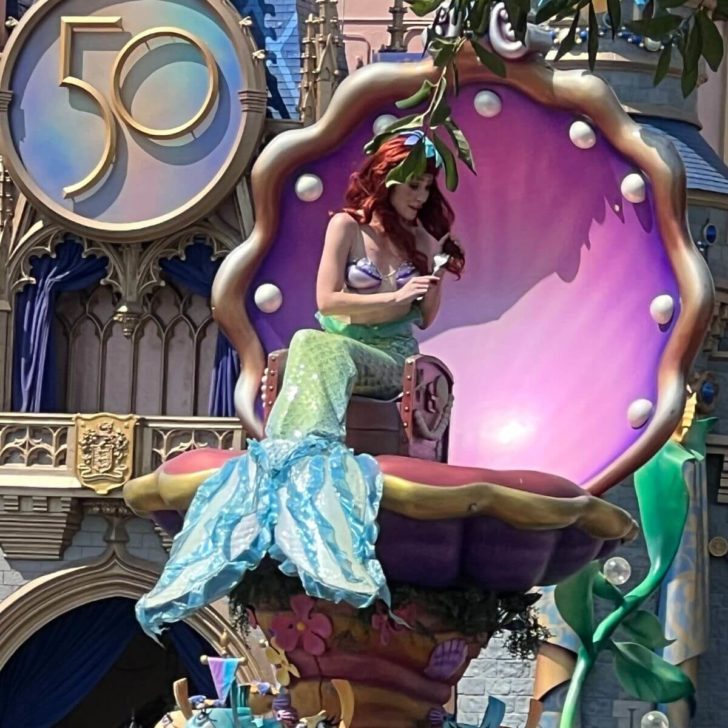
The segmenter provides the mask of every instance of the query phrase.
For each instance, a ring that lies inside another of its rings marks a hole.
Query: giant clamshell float
[[[412,415],[397,447],[380,446],[378,459],[385,479],[377,551],[389,583],[443,591],[472,588],[486,594],[518,593],[559,582],[636,535],[636,524],[628,514],[600,497],[647,461],[669,438],[683,414],[688,370],[701,344],[712,309],[712,281],[686,227],[685,173],[676,151],[666,139],[632,121],[605,82],[583,71],[555,71],[536,55],[506,61],[507,77],[497,78],[464,51],[457,61],[461,90],[452,101],[453,114],[472,146],[478,176],[462,173],[459,189],[448,197],[456,213],[456,234],[466,250],[467,265],[461,281],[450,280],[436,324],[418,334],[426,368],[439,360],[429,404],[404,387],[405,408],[420,409],[419,436]],[[240,355],[242,370],[235,403],[249,435],[261,436],[262,423],[256,400],[267,355],[285,347],[297,329],[316,328],[314,282],[329,211],[340,208],[346,183],[375,127],[400,114],[394,105],[439,71],[427,60],[411,64],[375,64],[356,71],[341,84],[324,116],[314,125],[280,134],[264,149],[251,172],[256,224],[249,238],[226,258],[213,287],[214,314]],[[380,613],[363,623],[353,608],[308,598],[300,591],[285,604],[253,603],[258,624],[273,642],[274,662],[289,684],[291,702],[298,715],[341,715],[342,707],[331,681],[348,681],[354,693],[349,728],[438,724],[438,713],[471,660],[487,642],[490,633],[458,634],[420,599],[406,605],[407,617],[426,629],[384,628]],[[129,505],[175,532],[199,482],[237,452],[204,449],[186,453],[126,487]],[[446,440],[427,453],[427,423],[449,414],[449,371],[453,379],[454,404]],[[281,292],[280,306],[257,308],[255,293],[271,283]],[[318,641],[282,639],[281,623],[294,630],[314,625]],[[377,422],[363,422],[368,451],[376,454]],[[380,416],[365,408],[358,418]]]

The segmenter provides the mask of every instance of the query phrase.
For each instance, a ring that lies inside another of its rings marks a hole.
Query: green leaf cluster
[[[556,587],[555,594],[556,605],[566,623],[574,630],[581,642],[575,670],[562,715],[561,728],[571,728],[575,720],[579,698],[585,679],[602,649],[613,653],[616,675],[624,691],[646,702],[672,702],[684,698],[693,700],[694,687],[686,674],[653,652],[672,644],[664,635],[659,618],[641,607],[664,579],[679,549],[689,509],[689,496],[684,480],[683,469],[686,461],[703,459],[705,454],[705,438],[714,420],[706,419],[694,422],[681,444],[671,440],[645,465],[635,474],[635,486],[650,566],[646,577],[627,594],[608,582],[595,562]],[[597,624],[595,617],[595,604],[597,599],[608,600],[613,610]]]
[[[662,42],[663,46],[657,65],[654,78],[655,85],[662,82],[669,70],[675,48],[682,59],[682,69],[681,84],[683,94],[687,97],[697,86],[700,59],[703,58],[714,72],[718,69],[724,54],[724,45],[722,36],[716,25],[716,21],[721,19],[721,5],[712,13],[700,5],[689,15],[685,17],[675,14],[671,14],[669,10],[683,5],[683,0],[660,0],[660,13],[650,18],[627,23],[628,29],[643,36]],[[723,2],[724,9],[728,9],[728,2]]]
[[[367,153],[374,153],[387,138],[410,129],[421,129],[442,156],[447,188],[454,191],[458,184],[458,159],[475,173],[472,154],[468,142],[453,117],[448,97],[460,91],[456,59],[463,46],[468,44],[482,65],[497,77],[506,76],[506,63],[483,41],[497,0],[405,0],[410,10],[420,18],[435,12],[435,20],[427,32],[426,47],[437,70],[435,77],[427,80],[410,96],[396,104],[401,109],[421,108],[421,112],[399,120],[364,146]],[[635,33],[660,42],[663,46],[655,69],[654,84],[662,82],[670,72],[676,50],[682,61],[681,85],[685,97],[697,86],[700,58],[704,59],[711,69],[717,70],[724,56],[724,43],[715,22],[728,19],[728,0],[716,0],[715,9],[709,10],[702,4],[688,4],[688,0],[656,0],[651,17],[629,22],[625,26]],[[593,0],[544,0],[532,14],[530,0],[503,0],[510,23],[518,40],[525,42],[529,18],[539,24],[570,19],[568,30],[560,42],[556,57],[557,61],[575,49],[580,24],[588,26],[587,51],[589,67],[595,70],[602,26]],[[410,154],[411,159],[405,160],[388,176],[387,184],[394,184],[411,179],[422,167],[422,150],[415,145]],[[613,39],[622,25],[621,0],[607,0],[607,18]],[[443,36],[440,25],[445,19],[455,31],[452,36]],[[685,8],[681,15],[673,12],[676,8]]]
[[[558,586],[555,591],[556,605],[564,621],[572,628],[579,638],[585,651],[591,660],[595,660],[600,648],[605,647],[611,650],[614,656],[616,673],[623,690],[636,698],[650,702],[669,702],[693,695],[693,686],[683,672],[652,652],[671,644],[671,640],[666,639],[659,619],[651,612],[639,609],[628,614],[618,625],[616,630],[623,638],[618,640],[608,638],[603,646],[596,641],[597,625],[595,621],[595,598],[606,599],[618,608],[625,604],[625,595],[605,578],[601,572],[599,563],[594,562]]]

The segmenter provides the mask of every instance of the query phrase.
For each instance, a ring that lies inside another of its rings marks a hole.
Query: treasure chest
[[[436,357],[420,354],[407,358],[404,369],[401,394],[392,399],[385,400],[353,395],[346,414],[347,443],[355,452],[376,455],[402,455],[440,462],[447,462],[450,417],[453,401],[453,376],[449,369]],[[268,369],[264,404],[264,417],[266,421],[280,389],[284,374],[288,350],[283,349],[269,353],[267,365]]]

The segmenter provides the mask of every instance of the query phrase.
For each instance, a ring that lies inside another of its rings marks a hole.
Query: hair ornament
[[[424,144],[426,158],[434,159],[437,168],[442,167],[443,163],[442,157],[431,140],[425,134],[422,130],[406,130],[399,135],[405,137],[404,146],[413,146],[422,140]]]

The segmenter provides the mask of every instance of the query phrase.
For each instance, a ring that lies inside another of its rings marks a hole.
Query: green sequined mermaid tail
[[[411,322],[419,318],[419,310],[415,309],[407,318],[390,323],[373,326],[342,323],[333,317],[318,315],[323,331],[301,330],[294,335],[288,354],[284,382],[268,421],[266,433],[269,438],[301,438],[305,433],[343,440],[345,436],[345,414],[352,393],[384,399],[396,396],[401,390],[401,382],[405,359],[417,352],[417,345],[411,333]]]
[[[371,455],[355,455],[344,445],[346,408],[352,392],[387,398],[399,392],[405,359],[418,351],[410,325],[420,314],[416,309],[406,319],[377,326],[347,325],[323,315],[319,319],[325,331],[299,331],[291,341],[283,387],[269,417],[266,440],[248,442],[248,452],[231,460],[199,487],[185,518],[183,529],[175,538],[170,557],[157,584],[137,605],[137,618],[147,634],[159,633],[164,623],[181,620],[202,607],[227,595],[250,569],[254,569],[266,554],[279,561],[282,572],[299,578],[309,595],[363,607],[379,598],[389,602],[389,590],[374,547],[378,531],[376,521],[383,485],[378,465]]]

